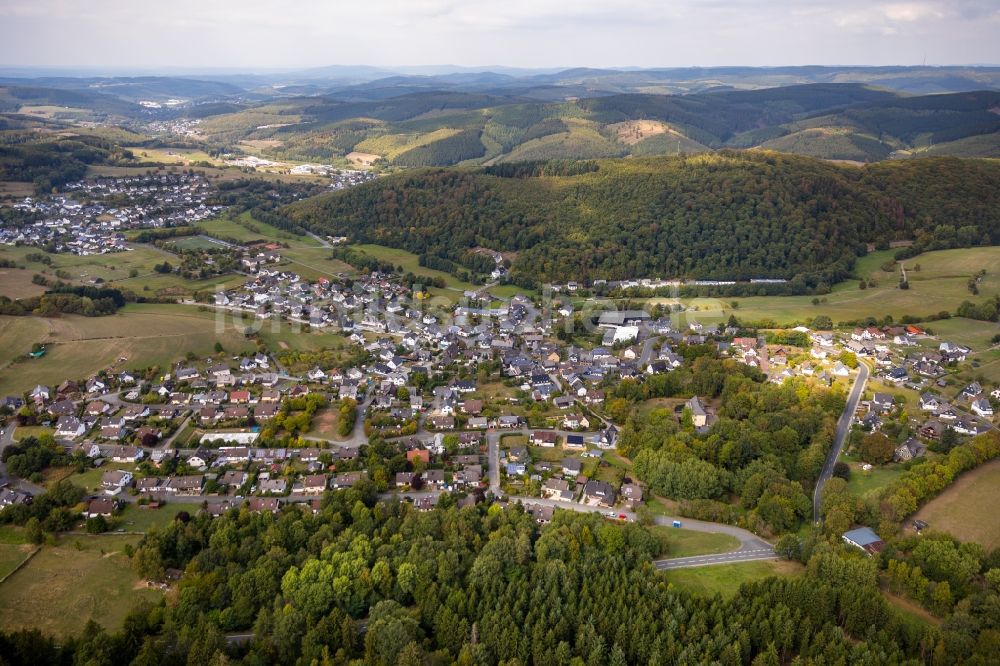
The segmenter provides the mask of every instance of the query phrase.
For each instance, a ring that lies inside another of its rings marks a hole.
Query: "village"
[[[191,225],[218,214],[224,207],[207,203],[216,190],[202,175],[183,173],[151,173],[144,175],[88,179],[67,184],[63,194],[27,197],[11,207],[29,216],[31,220],[22,224],[0,228],[0,243],[41,247],[57,252],[85,255],[104,254],[130,250],[123,232],[131,229],[174,227]]]
[[[742,335],[737,326],[705,325],[680,313],[652,314],[644,310],[604,311],[594,317],[588,344],[563,343],[556,335],[578,312],[570,306],[547,308],[527,296],[494,297],[484,289],[433,309],[396,275],[374,272],[352,279],[335,277],[309,281],[279,265],[280,250],[262,249],[246,253],[243,264],[250,276],[241,287],[215,293],[202,308],[215,308],[220,315],[249,317],[248,335],[269,320],[340,333],[351,343],[353,351],[297,355],[291,368],[281,362],[282,352],[259,345],[257,353],[181,359],[160,375],[126,370],[36,387],[25,396],[7,396],[1,405],[24,427],[43,427],[91,475],[86,516],[111,514],[127,503],[156,506],[181,497],[203,502],[212,513],[247,502],[252,510],[277,511],[285,502],[317,506],[317,495],[368,480],[382,492],[408,496],[422,508],[432,508],[443,494],[454,493],[465,501],[482,500],[486,493],[525,503],[541,523],[550,520],[554,508],[568,504],[630,516],[642,505],[645,491],[615,451],[619,430],[608,413],[605,391],[625,380],[668,374],[686,365],[684,349],[705,348],[760,370],[776,385],[792,380],[844,388],[867,362],[877,372],[853,419],[858,436],[907,420],[906,436],[894,446],[892,461],[915,459],[943,437],[971,436],[992,428],[993,407],[1000,394],[973,382],[954,393],[943,379],[948,367],[965,360],[968,348],[934,339],[917,326],[869,327],[842,333],[797,328],[778,334]],[[717,403],[696,396],[672,402],[676,420],[704,433],[716,420]],[[0,494],[0,505],[31,501],[33,483],[12,481]],[[386,442],[388,464],[368,470],[360,452],[373,441]],[[337,427],[315,427],[334,419]],[[10,444],[14,424],[3,437]]]

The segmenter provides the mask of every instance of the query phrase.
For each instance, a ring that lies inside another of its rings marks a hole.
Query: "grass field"
[[[45,292],[45,287],[33,283],[32,281],[35,271],[12,268],[0,269],[0,295],[6,296],[12,299],[19,299],[40,295]]]
[[[813,296],[773,296],[730,299],[689,299],[684,302],[690,306],[698,306],[698,311],[684,314],[705,324],[722,323],[732,314],[744,321],[772,320],[779,324],[807,323],[819,315],[829,316],[834,322],[853,320],[870,316],[880,318],[888,314],[898,319],[903,315],[930,315],[945,310],[953,313],[962,301],[980,302],[1000,292],[1000,247],[993,246],[929,252],[905,261],[910,289],[898,290],[899,273],[896,269],[891,273],[880,270],[881,264],[891,259],[895,251],[875,252],[858,260],[855,270],[856,275],[874,279],[877,286],[861,290],[857,279],[847,280],[836,285],[823,303],[812,305]],[[981,269],[988,271],[979,286],[979,296],[972,296],[967,287],[968,279]],[[971,329],[976,340],[982,335],[978,329],[998,328],[994,325],[976,323]],[[740,306],[734,310],[729,303],[735,299]],[[650,299],[654,302],[663,302],[669,299]]]
[[[24,544],[0,544],[0,580],[8,575],[30,555],[35,546]]]
[[[138,543],[139,536],[65,536],[54,546],[46,546],[25,566],[0,585],[0,624],[6,629],[33,628],[62,637],[79,633],[89,620],[94,620],[112,631],[120,628],[125,616],[135,603],[142,600],[155,601],[162,597],[161,592],[143,587],[132,571],[128,559],[122,551],[126,543]]]
[[[217,249],[224,246],[219,242],[201,235],[195,236],[187,236],[178,238],[169,242],[171,249],[184,250],[208,250]]]
[[[851,468],[851,476],[847,486],[848,490],[859,497],[864,497],[895,481],[904,471],[902,465],[893,463],[875,467],[867,472],[860,469],[863,463],[845,458]]]
[[[399,249],[372,244],[360,244],[352,246],[353,248],[382,261],[389,262],[396,266],[401,266],[405,272],[411,272],[415,275],[443,279],[447,287],[461,291],[478,289],[478,287],[470,283],[461,281],[446,272],[420,266],[418,255]]]
[[[1000,325],[994,322],[981,321],[964,318],[953,318],[951,319],[930,322],[925,326],[939,339],[935,343],[945,340],[959,344],[965,345],[976,351],[981,351],[991,346],[990,339],[1000,331]]]
[[[701,532],[679,528],[658,525],[648,528],[656,536],[664,547],[662,556],[671,558],[731,552],[739,547],[739,540],[729,534]]]
[[[54,428],[43,426],[18,426],[15,431],[13,437],[15,441],[20,441],[29,437],[38,437],[45,434],[52,435],[54,434]]]
[[[264,239],[286,241],[292,246],[317,247],[321,244],[310,236],[300,236],[277,228],[251,218],[247,212],[235,218],[223,217],[202,221],[197,224],[198,228],[203,229],[206,234],[244,242]]]
[[[801,575],[805,568],[801,564],[782,560],[756,561],[672,570],[665,571],[663,575],[669,583],[681,589],[700,595],[713,595],[717,593],[725,597],[733,596],[742,584],[774,576],[794,576]]]
[[[179,512],[186,511],[192,516],[201,509],[201,505],[193,503],[175,503],[171,502],[158,509],[144,509],[135,504],[129,504],[124,510],[120,516],[116,518],[118,529],[123,529],[127,532],[145,532],[154,527],[162,528],[172,522]]]
[[[200,312],[192,306],[129,305],[118,314],[105,317],[62,316],[58,318],[0,317],[0,336],[8,341],[7,362],[0,370],[0,394],[16,394],[40,384],[57,384],[67,378],[85,378],[103,368],[114,367],[120,369],[159,365],[165,368],[191,351],[201,356],[212,354],[216,339],[231,353],[253,349],[253,343],[245,339],[235,322],[229,318],[222,319],[218,331],[214,312]],[[43,357],[9,365],[9,357],[27,353],[35,341],[46,343],[49,352]]]
[[[141,146],[123,147],[132,151],[138,161],[143,162],[155,162],[166,165],[175,165],[188,166],[200,162],[206,162],[215,166],[221,166],[222,162],[200,150],[184,148],[154,148]]]
[[[946,532],[963,541],[974,541],[981,544],[988,551],[1000,547],[1000,522],[996,514],[1000,492],[1000,459],[996,459],[962,475],[947,489],[917,512],[913,518],[925,520],[932,529]]]
[[[929,612],[919,604],[901,596],[895,594],[884,588],[881,591],[883,596],[901,615],[918,621],[925,624],[937,626],[942,621]]]
[[[98,277],[110,286],[129,289],[138,294],[170,295],[180,297],[198,290],[212,290],[221,285],[238,285],[246,278],[238,275],[219,276],[202,280],[188,280],[176,274],[161,274],[154,271],[154,266],[166,261],[176,264],[178,259],[174,254],[146,244],[132,244],[130,251],[104,255],[79,256],[67,254],[47,255],[52,261],[51,265],[27,261],[27,254],[40,254],[38,248],[0,246],[0,259],[12,260],[27,267],[25,271],[13,270],[13,288],[24,293],[20,295],[30,295],[29,290],[39,294],[44,289],[30,283],[32,275],[39,272],[51,280],[57,279],[55,272],[60,269],[70,275],[67,281],[90,285]],[[3,295],[15,296],[8,293],[6,283],[0,291]],[[130,277],[133,270],[137,277]]]
[[[192,305],[132,304],[122,309],[119,314],[103,317],[66,316],[54,318],[0,316],[0,338],[9,341],[0,352],[0,395],[16,394],[40,384],[56,385],[68,377],[83,379],[103,368],[143,368],[155,365],[165,368],[184,357],[189,351],[201,357],[213,355],[215,341],[221,342],[227,354],[235,354],[256,349],[255,342],[243,336],[244,327],[253,326],[267,346],[277,354],[284,350],[317,350],[323,348],[341,348],[347,345],[344,336],[326,332],[303,332],[290,324],[276,320],[263,321],[226,312],[210,310],[202,311]],[[13,358],[26,354],[35,341],[47,344],[48,352],[44,357],[11,364]]]

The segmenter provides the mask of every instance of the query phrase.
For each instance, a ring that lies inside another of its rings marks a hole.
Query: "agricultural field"
[[[419,256],[405,250],[372,244],[358,244],[350,247],[382,261],[389,262],[396,266],[401,266],[404,272],[410,272],[418,276],[443,279],[449,291],[461,291],[478,289],[477,285],[461,281],[446,272],[419,266]]]
[[[317,247],[321,244],[312,237],[293,234],[256,220],[245,213],[234,218],[226,217],[220,217],[200,222],[196,225],[208,235],[228,239],[234,239],[240,242],[247,242],[259,240],[272,240],[288,242],[291,247]]]
[[[220,342],[227,353],[236,354],[256,349],[256,343],[244,337],[244,330],[250,326],[275,355],[285,351],[314,351],[324,348],[341,348],[347,345],[345,338],[339,334],[320,331],[305,332],[291,324],[277,320],[265,321],[236,313],[199,308],[192,305],[146,304],[130,304],[114,315],[103,317],[86,317],[71,315],[54,318],[0,316],[0,336],[16,341],[0,352],[0,395],[15,394],[39,384],[57,384],[67,377],[84,378],[103,368],[123,369],[148,367],[154,365],[166,368],[190,352],[198,356],[212,356],[216,340]],[[27,353],[35,341],[46,344],[48,353],[42,358],[30,359],[11,365],[12,359]]]
[[[45,287],[32,283],[32,278],[36,271],[29,270],[23,270],[15,268],[4,268],[0,270],[0,295],[13,299],[27,298],[40,295],[45,292]]]
[[[653,535],[663,544],[663,557],[673,558],[712,554],[725,553],[736,550],[739,546],[739,540],[729,534],[702,532],[679,528],[657,525],[648,528]]]
[[[54,546],[45,546],[30,562],[0,585],[0,623],[6,629],[31,628],[62,637],[78,634],[89,620],[93,620],[110,630],[118,629],[132,606],[141,601],[157,602],[163,593],[146,587],[135,575],[123,550],[126,544],[137,544],[139,536],[76,536],[66,535]]]
[[[997,501],[997,490],[1000,486],[1000,460],[994,460],[960,476],[948,489],[920,509],[913,518],[925,520],[932,530],[944,531],[963,541],[974,541],[981,544],[987,551],[1000,547],[1000,522],[996,518]]]
[[[756,581],[774,576],[800,576],[806,568],[799,563],[781,560],[757,561],[679,569],[665,571],[663,575],[668,583],[691,593],[706,596],[720,594],[724,597],[733,596],[742,584]]]
[[[244,338],[242,326],[231,317],[216,317],[214,312],[201,312],[193,307],[137,304],[124,307],[119,314],[103,317],[64,316],[57,318],[0,317],[0,335],[15,329],[21,333],[18,337],[10,337],[9,354],[25,355],[35,341],[46,344],[48,352],[42,358],[25,360],[11,367],[9,355],[0,370],[0,394],[17,394],[38,384],[57,384],[67,377],[85,378],[103,368],[126,369],[157,365],[166,368],[190,351],[200,356],[211,355],[217,339],[229,353],[253,350],[254,344]]]
[[[904,261],[910,286],[908,290],[898,290],[899,270],[888,273],[881,270],[881,263],[892,260],[893,250],[872,253],[858,260],[855,269],[856,275],[875,280],[876,286],[861,290],[858,278],[835,284],[830,294],[820,297],[822,301],[814,306],[812,296],[773,296],[717,299],[713,298],[685,299],[684,304],[698,309],[674,318],[699,321],[705,324],[724,323],[731,314],[744,321],[770,320],[780,325],[800,323],[807,324],[820,315],[829,316],[834,322],[849,321],[870,316],[880,318],[888,314],[899,320],[903,315],[925,316],[944,311],[954,312],[962,301],[980,302],[1000,292],[1000,247],[978,247],[929,252]],[[988,272],[979,285],[979,296],[974,296],[968,289],[968,280],[982,268]],[[970,336],[982,345],[992,334],[982,339],[984,332],[996,324],[976,323]],[[656,298],[647,300],[651,303],[667,303],[672,299]],[[939,321],[927,325],[935,332]],[[732,308],[732,301],[738,302],[738,307]]]
[[[209,155],[203,151],[189,148],[156,148],[140,146],[123,146],[127,150],[131,150],[138,161],[143,162],[154,162],[159,164],[168,165],[190,166],[199,163],[207,163],[217,166],[222,166],[223,162]]]

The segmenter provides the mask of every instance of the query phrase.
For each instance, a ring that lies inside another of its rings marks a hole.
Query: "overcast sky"
[[[438,65],[544,67],[567,66],[627,66],[660,67],[702,65],[901,64],[1000,64],[1000,0],[923,0],[891,2],[876,0],[117,0],[0,0],[0,65],[130,69],[263,69],[332,65]]]

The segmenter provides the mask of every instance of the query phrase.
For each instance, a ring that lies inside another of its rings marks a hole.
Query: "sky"
[[[1000,64],[1000,0],[921,0],[894,2],[869,0],[91,0],[0,0],[0,66],[89,68],[113,70],[224,70],[257,71],[336,65],[373,65],[381,67],[416,65],[504,66],[532,68],[569,67],[638,67],[826,65],[911,65]]]

